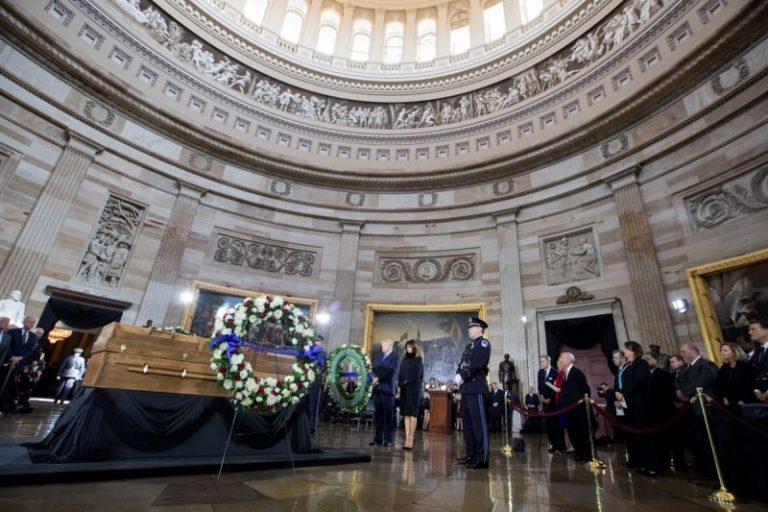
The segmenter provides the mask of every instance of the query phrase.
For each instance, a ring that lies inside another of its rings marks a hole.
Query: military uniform
[[[463,354],[456,373],[461,380],[459,391],[462,395],[462,415],[466,457],[461,461],[469,467],[487,467],[489,458],[488,425],[485,408],[485,395],[489,394],[489,389],[486,378],[489,371],[489,363],[491,351],[491,345],[488,339],[481,335],[468,343]],[[471,317],[470,326],[477,326],[487,329],[487,324],[482,320]]]

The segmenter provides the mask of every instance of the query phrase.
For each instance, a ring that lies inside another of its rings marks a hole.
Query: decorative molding
[[[567,289],[565,294],[560,296],[556,300],[556,304],[564,304],[580,302],[591,300],[596,297],[592,294],[582,291],[579,287],[573,286]]]
[[[745,58],[741,58],[731,64],[713,78],[711,82],[712,89],[719,97],[747,79],[750,75],[750,70]]]
[[[270,191],[274,194],[285,197],[289,196],[292,192],[292,184],[288,182],[280,180],[272,180],[270,187]]]
[[[708,24],[711,19],[715,16],[724,8],[729,4],[726,0],[708,0],[698,9],[698,13],[703,24]]]
[[[235,235],[220,231],[214,235],[212,245],[213,249],[212,260],[217,263],[267,272],[269,273],[311,278],[315,272],[320,253],[319,248],[310,248],[288,243],[284,243],[243,235]]]
[[[540,238],[545,283],[549,286],[592,279],[600,277],[602,273],[596,234],[592,226],[568,232]]]
[[[80,263],[75,273],[75,280],[94,285],[116,288],[120,286],[123,274],[135,246],[135,240],[145,213],[146,207],[115,195],[110,194],[95,227]]]
[[[505,180],[493,183],[492,190],[493,194],[497,197],[504,196],[510,194],[514,192],[515,186],[514,180],[510,178],[510,179]]]
[[[692,226],[695,231],[704,231],[748,216],[756,212],[768,209],[768,164],[735,178],[719,184],[695,195],[684,199],[687,212]]]
[[[422,284],[443,283],[453,281],[467,282],[476,279],[476,268],[479,261],[479,249],[469,252],[455,253],[437,252],[377,253],[375,257],[377,271],[375,278],[375,283],[384,285],[403,284]]]
[[[345,198],[345,204],[355,207],[363,207],[366,202],[366,194],[361,192],[347,192]]]
[[[188,164],[193,168],[201,172],[206,173],[210,172],[212,168],[213,163],[213,159],[209,156],[198,152],[192,152],[189,156],[188,160]]]
[[[59,0],[50,0],[44,10],[52,17],[64,26],[68,26],[75,14]]]
[[[438,192],[432,192],[430,193],[422,193],[418,194],[417,199],[417,203],[419,207],[426,207],[435,206],[437,202],[438,198]]]
[[[600,150],[602,157],[606,160],[615,156],[628,150],[630,146],[629,136],[624,132],[617,137],[600,145]]]
[[[85,104],[83,110],[83,114],[89,119],[105,127],[110,127],[115,119],[115,113],[111,110],[93,100],[88,100]]]
[[[685,21],[671,33],[667,36],[667,40],[670,48],[673,51],[677,49],[684,41],[690,38],[693,34],[693,32],[689,22]]]

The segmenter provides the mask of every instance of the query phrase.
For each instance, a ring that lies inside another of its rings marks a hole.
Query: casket
[[[89,387],[150,391],[191,395],[228,397],[232,394],[217,383],[210,365],[211,354],[209,339],[120,323],[112,323],[103,328],[93,347],[83,385]],[[246,358],[252,362],[255,376],[281,378],[291,373],[295,358],[291,355],[246,350]]]

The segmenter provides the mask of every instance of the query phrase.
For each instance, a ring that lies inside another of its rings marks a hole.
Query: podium
[[[430,390],[430,420],[428,430],[431,433],[449,434],[453,432],[451,408],[452,410],[452,395],[450,391],[434,390]]]

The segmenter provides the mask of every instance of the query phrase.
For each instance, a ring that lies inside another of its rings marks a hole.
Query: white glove
[[[454,383],[457,385],[461,385],[463,381],[463,380],[460,374],[456,374],[454,378]]]

